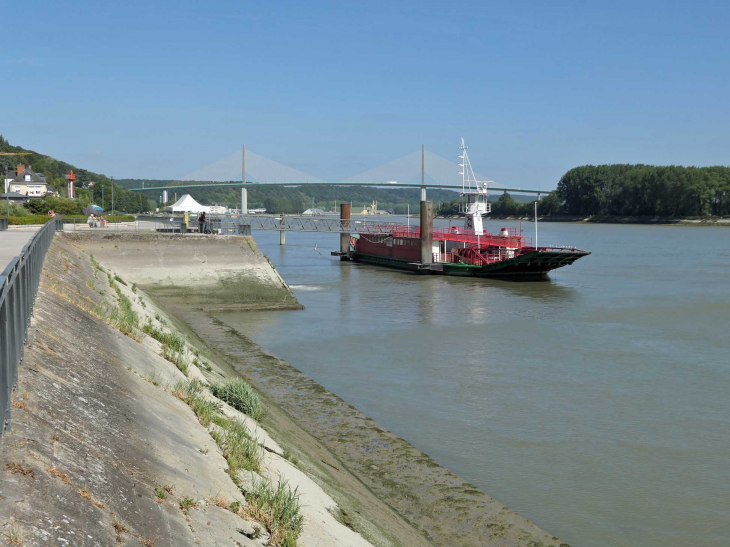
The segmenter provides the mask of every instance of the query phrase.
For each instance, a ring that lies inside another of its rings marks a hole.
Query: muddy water
[[[592,255],[554,273],[548,282],[526,283],[419,276],[373,266],[338,262],[328,255],[339,243],[336,235],[288,233],[286,247],[279,247],[276,232],[254,232],[257,242],[291,286],[306,311],[216,315],[446,466],[570,545],[587,547],[620,546],[671,547],[727,545],[730,540],[730,228],[591,225],[542,223],[540,244],[570,244],[593,251]],[[490,230],[515,223],[488,222]]]

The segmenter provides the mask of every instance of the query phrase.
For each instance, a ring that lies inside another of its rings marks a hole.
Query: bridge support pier
[[[285,237],[286,232],[283,230],[281,230],[279,231],[280,235],[280,245],[285,245],[286,241],[286,235]]]
[[[343,203],[340,207],[340,219],[342,228],[348,231],[340,232],[340,253],[341,251],[340,260],[349,260],[347,254],[349,250],[350,234],[350,223],[349,221],[351,217],[351,204],[347,203]]]
[[[241,194],[241,215],[243,216],[247,214],[248,207],[247,202],[247,189],[243,188],[242,187]]]
[[[433,202],[429,201],[420,201],[420,244],[421,264],[425,265],[433,263],[433,206]]]

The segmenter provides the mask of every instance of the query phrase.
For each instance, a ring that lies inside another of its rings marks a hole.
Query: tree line
[[[600,216],[682,218],[730,216],[730,167],[692,167],[613,164],[615,165],[582,166],[572,169],[561,177],[556,191],[538,201],[537,207],[539,216],[577,216],[581,217]],[[511,195],[505,193],[492,203],[492,216],[530,216],[534,214],[534,200],[526,203],[517,202]],[[458,214],[460,200],[454,200],[437,207],[437,214],[446,216]]]
[[[588,165],[571,169],[558,182],[558,193],[562,202],[560,213],[569,215],[590,216],[594,215],[670,217],[684,218],[691,217],[730,216],[730,168],[721,166],[709,167],[695,167],[615,164],[611,165]]]

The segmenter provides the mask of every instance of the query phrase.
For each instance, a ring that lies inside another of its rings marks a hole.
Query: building
[[[48,186],[44,174],[32,172],[31,166],[18,165],[14,173],[10,172],[5,176],[4,185],[4,189],[5,193],[15,193],[20,194],[29,198],[42,198],[48,191]]]

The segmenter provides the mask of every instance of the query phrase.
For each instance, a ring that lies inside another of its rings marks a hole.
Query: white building
[[[44,196],[48,191],[47,183],[44,175],[40,173],[35,173],[30,166],[18,165],[14,174],[12,172],[7,175],[4,180],[4,189],[5,193],[17,193],[32,198],[39,198]]]

